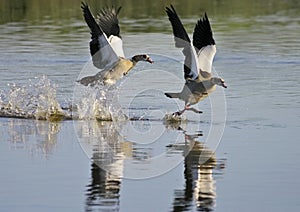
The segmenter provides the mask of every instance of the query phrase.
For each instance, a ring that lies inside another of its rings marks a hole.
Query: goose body
[[[177,98],[182,100],[186,103],[184,109],[173,114],[180,115],[187,110],[190,110],[197,113],[203,113],[195,108],[190,108],[190,106],[195,104],[207,97],[215,90],[217,85],[227,88],[223,78],[213,77],[211,73],[213,59],[216,53],[216,47],[209,21],[206,12],[203,18],[199,19],[195,27],[193,35],[193,40],[192,43],[178,16],[173,6],[169,7],[167,7],[166,11],[172,26],[175,42],[175,47],[183,49],[183,53],[185,57],[184,64],[184,73],[185,83],[181,92],[175,93],[165,93],[166,96],[170,98]]]
[[[166,96],[170,98],[176,98],[180,99],[184,101],[186,105],[189,104],[189,105],[193,105],[197,103],[205,98],[216,89],[216,85],[210,82],[212,81],[208,80],[201,82],[190,80],[184,84],[184,86],[181,92],[175,93],[165,93]]]
[[[104,8],[98,15],[98,24],[89,9],[88,5],[82,2],[82,9],[84,18],[91,32],[90,51],[92,57],[93,65],[100,70],[98,73],[92,76],[87,76],[77,81],[86,86],[92,86],[99,83],[103,83],[105,85],[112,85],[114,84],[125,75],[140,61],[145,61],[151,63],[153,63],[152,59],[146,54],[136,55],[129,59],[126,59],[124,55],[122,40],[120,34],[120,30],[118,20],[118,14],[121,8],[120,6],[117,10],[114,8]]]

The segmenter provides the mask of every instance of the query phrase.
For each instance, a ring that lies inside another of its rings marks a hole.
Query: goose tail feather
[[[179,98],[179,93],[165,93],[166,96],[170,98]]]

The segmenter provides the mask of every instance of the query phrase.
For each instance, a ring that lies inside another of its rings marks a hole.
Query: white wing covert
[[[199,72],[200,74],[200,70],[204,72],[211,73],[212,69],[212,65],[214,57],[216,53],[216,46],[214,45],[208,45],[199,50],[198,54]]]

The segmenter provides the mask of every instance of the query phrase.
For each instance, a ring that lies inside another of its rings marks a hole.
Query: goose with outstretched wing
[[[87,24],[90,29],[91,36],[90,47],[90,52],[92,59],[93,64],[96,68],[101,69],[98,73],[92,76],[88,76],[76,81],[86,86],[93,86],[99,83],[103,83],[105,85],[112,85],[114,84],[125,75],[140,61],[145,61],[150,63],[154,63],[153,62],[149,55],[145,54],[136,55],[129,59],[125,59],[123,48],[118,19],[118,14],[121,8],[120,6],[118,9],[105,7],[97,16],[98,24],[90,11],[90,10],[87,4],[82,2],[82,9],[84,18]]]
[[[180,115],[188,109],[197,113],[202,113],[202,111],[190,107],[205,98],[216,89],[216,85],[218,85],[227,88],[223,78],[213,77],[211,72],[213,59],[216,53],[216,47],[209,21],[206,12],[203,18],[199,19],[194,29],[193,37],[193,41],[192,43],[184,27],[173,6],[171,4],[170,8],[166,6],[166,11],[172,26],[175,42],[175,46],[178,48],[183,48],[183,53],[185,57],[184,64],[184,72],[185,84],[181,92],[175,93],[165,93],[166,96],[170,98],[179,98],[185,102],[185,106],[183,110],[174,113],[174,115]]]

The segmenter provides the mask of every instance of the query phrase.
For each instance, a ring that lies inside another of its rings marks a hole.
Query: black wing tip
[[[172,4],[170,4],[170,7],[166,7],[166,12],[171,23],[175,40],[175,47],[180,48],[184,48],[191,42],[189,37],[181,21],[179,16],[178,16],[176,11]]]
[[[208,16],[206,11],[204,14],[203,20],[208,22],[209,24],[209,21]]]
[[[122,6],[117,7],[113,5],[111,6],[107,6],[107,5],[101,9],[100,13],[98,13],[98,15],[102,15],[104,16],[108,14],[119,15],[120,12],[122,8]]]
[[[104,12],[106,14],[108,12],[114,11],[117,16],[122,8],[122,6],[119,6],[118,8],[113,5],[111,7],[107,6],[103,7],[103,10],[102,8],[101,13]],[[84,10],[89,9],[88,3],[86,2],[81,1],[81,8]]]
[[[173,5],[171,4],[170,3],[170,7],[166,7],[165,10],[168,15],[170,14],[174,14],[177,15],[177,13]]]
[[[176,12],[176,11],[173,5],[171,3],[170,6],[172,8],[173,12],[177,13]]]
[[[169,18],[169,19],[171,22],[177,19],[179,19],[180,22],[180,20],[179,16],[178,16],[176,11],[172,4],[170,4],[170,7],[166,7],[166,12]],[[170,8],[171,6],[171,10]]]
[[[108,6],[106,4],[106,6],[101,9],[101,10],[97,15],[97,20],[98,24],[102,30],[106,35],[108,37],[111,35],[117,36],[121,39],[119,23],[119,18],[118,16],[122,7],[120,6],[118,7],[114,5]]]
[[[122,6],[119,6],[116,12],[116,15],[118,15],[122,8]]]
[[[171,9],[167,6],[165,8],[166,11]],[[170,4],[170,7],[172,7],[172,4]]]
[[[200,27],[201,25],[205,25],[204,24],[209,26],[210,28],[210,24],[206,11],[203,16],[198,20],[195,27]]]
[[[88,8],[88,4],[87,3],[82,1],[81,4],[81,8],[84,10]]]
[[[103,34],[103,32],[98,25],[95,20],[91,12],[87,3],[81,2],[82,5],[81,6],[84,18],[89,28],[90,28],[91,38],[94,39]]]
[[[215,41],[213,37],[213,34],[210,22],[208,18],[207,12],[205,12],[203,16],[198,20],[195,26],[193,39],[194,45],[195,46],[199,49],[206,45],[215,45]],[[201,33],[201,37],[199,37],[200,35]],[[194,36],[198,36],[197,38]]]
[[[91,13],[89,7],[87,3],[82,1],[81,3],[81,7],[83,14],[86,14]]]

